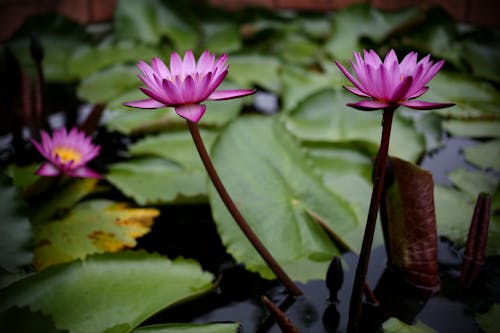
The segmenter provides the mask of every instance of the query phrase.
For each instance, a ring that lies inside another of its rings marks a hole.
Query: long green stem
[[[299,296],[303,294],[301,290],[296,285],[284,271],[253,231],[238,209],[229,195],[218,175],[212,163],[209,155],[206,149],[198,129],[196,123],[187,120],[187,123],[196,147],[207,172],[213,184],[225,205],[242,231],[270,268],[281,282],[293,296]]]
[[[373,187],[362,246],[357,267],[350,301],[349,316],[347,331],[349,333],[358,333],[360,328],[359,326],[361,317],[363,287],[365,283],[375,227],[377,219],[379,206],[383,187],[387,161],[391,127],[395,108],[393,108],[383,110],[382,134],[380,146],[375,165],[375,169],[373,183]]]

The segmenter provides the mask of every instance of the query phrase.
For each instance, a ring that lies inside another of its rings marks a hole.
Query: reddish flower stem
[[[392,122],[395,108],[383,109],[382,133],[380,146],[375,165],[372,194],[365,229],[362,245],[355,276],[350,300],[349,317],[347,329],[347,333],[358,333],[361,318],[363,289],[365,284],[369,260],[378,213],[384,181],[388,156],[388,152]]]
[[[215,188],[229,211],[244,234],[277,277],[293,296],[299,296],[303,294],[301,290],[297,286],[285,272],[253,231],[236,206],[224,186],[217,173],[203,142],[196,123],[187,120],[187,123],[196,147],[207,172]]]

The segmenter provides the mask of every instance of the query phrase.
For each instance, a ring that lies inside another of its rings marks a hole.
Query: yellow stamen
[[[83,156],[82,155],[80,151],[71,147],[61,146],[59,146],[54,148],[53,152],[53,156],[59,156],[60,161],[64,164],[68,163],[72,160],[74,164],[81,162]]]

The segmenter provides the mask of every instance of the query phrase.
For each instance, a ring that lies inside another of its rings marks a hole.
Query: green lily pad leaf
[[[328,89],[319,92],[302,101],[298,106],[286,115],[285,120],[288,129],[302,140],[313,141],[340,142],[364,142],[374,155],[377,151],[381,135],[381,122],[382,116],[381,112],[361,112],[348,107],[344,104],[352,101],[353,97],[345,91]],[[417,161],[424,149],[424,141],[414,128],[411,121],[403,118],[396,112],[391,133],[391,141],[389,149],[390,155],[411,161]]]
[[[134,64],[141,60],[149,61],[153,57],[158,56],[159,51],[154,48],[129,41],[118,41],[116,44],[106,43],[96,46],[84,46],[77,49],[72,55],[71,61],[72,65],[71,67],[72,73],[75,77],[83,78],[109,66],[121,63],[129,63]]]
[[[493,30],[482,29],[474,31],[467,35],[465,37],[461,42],[463,46],[462,51],[463,58],[471,67],[474,74],[497,83],[500,82],[500,64],[496,60],[500,58],[500,36],[497,31]]]
[[[491,168],[497,171],[500,171],[500,139],[495,139],[497,140],[492,140],[470,147],[464,149],[464,153],[465,159],[471,163],[480,167],[487,168]]]
[[[419,321],[413,325],[409,325],[396,318],[392,317],[387,320],[387,321],[383,323],[383,332],[386,333],[437,333],[437,331],[423,323]]]
[[[1,312],[0,313],[0,331],[5,332],[40,333],[38,332],[51,333],[67,333],[67,330],[59,330],[55,328],[54,323],[51,317],[42,313],[39,311],[33,312],[27,307],[13,307]]]
[[[92,74],[80,82],[77,91],[78,96],[84,100],[92,104],[99,103],[106,103],[114,98],[135,87],[138,87],[140,83],[136,77],[137,69],[132,66],[117,65]]]
[[[491,306],[487,313],[482,314],[476,313],[475,317],[476,321],[482,330],[486,333],[498,333],[498,319],[500,316],[500,304],[496,303]]]
[[[324,73],[315,72],[294,66],[285,66],[281,77],[282,81],[283,91],[281,95],[282,99],[282,107],[284,111],[288,111],[296,107],[302,100],[311,95],[325,89],[335,87],[339,87],[347,82],[338,69],[332,70],[328,70]]]
[[[358,227],[339,236],[343,239],[345,243],[350,244],[353,251],[359,252],[361,247],[372,188],[372,164],[369,157],[352,146],[341,146],[329,143],[316,144],[312,143],[306,145],[309,156],[314,161],[314,169],[318,171],[322,178],[324,185],[333,192],[341,196],[349,202],[356,215],[358,223]],[[373,243],[374,246],[383,244],[381,229],[377,228],[375,232]]]
[[[323,278],[331,258],[339,252],[317,222],[313,220],[311,213],[318,216],[327,223],[330,228],[341,235],[356,227],[356,217],[350,205],[340,197],[327,189],[313,169],[311,163],[292,136],[286,131],[276,117],[241,117],[225,128],[214,145],[212,151],[213,161],[229,193],[250,225],[275,258],[294,279],[304,281],[315,278]],[[239,262],[244,263],[248,270],[259,272],[264,278],[273,278],[272,273],[239,229],[213,187],[209,187],[209,197],[214,218],[218,226],[219,233],[230,254]],[[298,270],[297,262],[302,262]]]
[[[408,9],[393,13],[383,12],[364,3],[362,4],[355,4],[340,11],[333,16],[332,23],[332,34],[325,46],[326,49],[334,58],[343,60],[352,58],[353,51],[360,51],[364,48],[361,42],[361,37],[367,37],[376,42],[381,41],[387,34],[400,25],[405,23],[410,19],[419,15],[419,11],[415,9]]]
[[[281,88],[279,76],[280,67],[281,67],[279,60],[271,56],[255,54],[243,54],[241,55],[233,55],[228,61],[230,68],[227,77],[241,86],[247,89],[256,85],[273,92],[279,92]]]
[[[62,215],[72,208],[76,203],[89,194],[96,188],[98,180],[89,178],[83,178],[81,179],[71,179],[66,183],[59,186],[54,190],[49,193],[46,193],[33,204],[30,216],[30,221],[34,224],[38,224]]]
[[[204,33],[204,49],[206,49],[217,54],[233,52],[239,50],[242,46],[242,42],[238,26],[234,23],[230,22],[218,21],[220,22],[207,22],[202,24],[202,28]]]
[[[320,15],[302,15],[295,18],[300,26],[300,30],[304,32],[309,38],[316,40],[321,40],[325,39],[329,34],[331,30],[330,24],[323,15],[319,14]]]
[[[469,76],[458,74],[453,74],[446,72],[440,72],[429,84],[429,90],[421,98],[422,100],[436,102],[456,103],[453,107],[430,111],[437,113],[442,116],[457,119],[490,120],[494,119],[498,120],[500,117],[500,95],[497,90],[493,86],[486,82],[473,79]]]
[[[159,44],[162,38],[165,37],[172,41],[175,50],[182,51],[196,47],[199,38],[198,31],[198,27],[193,17],[193,12],[184,7],[182,2],[170,2],[155,0],[147,0],[138,2],[131,0],[119,1],[115,10],[114,26],[117,37],[123,39],[134,39],[147,44]]]
[[[475,138],[500,138],[500,121],[484,120],[485,121],[477,120],[446,120],[442,122],[443,128],[453,136],[457,136]]]
[[[113,202],[108,200],[90,200],[77,205],[64,219],[56,220],[35,227],[35,233],[36,245],[33,263],[38,270],[44,269],[48,266],[77,259],[83,259],[90,254],[106,252],[115,252],[126,248],[130,248],[136,245],[135,239],[149,232],[154,218],[159,215],[159,211],[151,208],[128,208],[126,204]]]
[[[133,333],[238,333],[240,326],[238,323],[212,323],[208,324],[162,324],[140,327],[133,331]]]
[[[461,168],[455,170],[448,174],[448,177],[453,183],[456,186],[462,191],[468,194],[473,198],[477,198],[478,195],[482,192],[488,193],[493,196],[499,184],[499,181],[490,175],[487,174],[480,171],[468,171],[465,169]]]
[[[418,133],[422,134],[425,140],[425,148],[426,152],[432,151],[441,147],[442,145],[441,139],[443,135],[442,126],[443,128],[441,116],[433,113],[421,113],[420,111],[408,110],[401,109],[400,112],[403,116],[410,115],[413,120],[415,128]],[[409,111],[411,112],[404,112]]]
[[[133,156],[150,155],[161,157],[175,162],[187,169],[195,169],[204,170],[203,165],[195,147],[193,140],[188,130],[182,130],[184,131],[167,132],[154,136],[150,136],[138,141],[129,147],[129,151]],[[200,130],[205,146],[209,150],[216,138],[216,134],[214,131]]]
[[[40,177],[35,174],[36,170],[39,168],[39,164],[31,164],[33,165],[20,166],[16,165],[12,165],[8,168],[7,173],[12,178],[14,186],[24,189],[39,179]]]
[[[175,162],[160,158],[153,157],[136,159],[111,165],[109,171],[106,176],[106,179],[126,195],[134,199],[139,205],[154,204],[162,204],[180,202],[205,200],[207,193],[206,173],[198,169],[187,169]]]
[[[285,61],[292,64],[303,65],[305,66],[314,63],[316,56],[319,51],[319,45],[304,37],[298,34],[289,34],[284,38],[280,39],[273,47],[273,52],[278,55],[282,57]]]
[[[118,253],[95,255],[88,258],[83,262],[76,261],[51,267],[37,274],[19,281],[0,291],[0,311],[15,306],[29,306],[32,311],[39,311],[52,316],[58,330],[68,330],[73,333],[103,332],[124,333],[129,332],[155,313],[178,302],[192,298],[212,288],[212,275],[201,270],[199,264],[192,260],[178,259],[172,261],[156,254],[124,251]]]
[[[30,263],[33,257],[31,249],[32,245],[32,230],[31,225],[27,217],[28,210],[28,206],[23,200],[20,194],[10,179],[3,175],[0,175],[0,201],[2,204],[2,209],[0,209],[0,267],[11,273],[16,273],[21,267]]]
[[[447,237],[456,243],[461,245],[465,244],[474,209],[476,198],[468,193],[456,190],[452,188],[436,185],[434,191],[435,204],[438,233]],[[500,217],[498,213],[493,212],[490,217],[490,221],[486,251],[486,255],[496,255],[500,254]]]

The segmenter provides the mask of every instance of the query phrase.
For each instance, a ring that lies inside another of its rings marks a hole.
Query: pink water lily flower
[[[85,133],[80,131],[75,127],[68,132],[65,128],[54,131],[52,139],[46,131],[41,131],[41,143],[34,140],[30,140],[36,148],[43,156],[47,161],[41,165],[36,174],[42,176],[58,176],[64,174],[72,177],[93,178],[100,178],[101,175],[86,167],[87,163],[98,155],[100,150],[100,146],[92,145],[90,137],[86,137]]]
[[[437,103],[414,100],[423,94],[428,90],[427,84],[434,77],[444,64],[443,60],[433,63],[428,55],[417,62],[418,54],[410,51],[399,64],[395,51],[391,50],[386,56],[383,62],[374,50],[368,51],[364,50],[364,60],[359,52],[354,52],[355,61],[351,63],[355,77],[337,61],[336,64],[343,73],[352,83],[355,87],[345,87],[348,91],[359,96],[369,98],[355,103],[350,103],[346,105],[362,110],[371,110],[391,108],[395,108],[401,105],[412,109],[423,110],[443,108],[453,106],[453,103]]]
[[[185,53],[183,60],[175,51],[170,56],[170,69],[158,58],[153,58],[150,66],[143,61],[139,62],[138,66],[142,73],[139,77],[146,87],[140,89],[150,98],[141,100],[124,103],[124,105],[139,108],[150,108],[173,107],[178,115],[195,123],[199,121],[207,107],[201,103],[206,100],[222,100],[235,98],[253,94],[255,90],[214,90],[222,83],[228,72],[227,55],[223,54],[216,60],[215,55],[208,51],[204,51],[197,62],[191,50]]]

